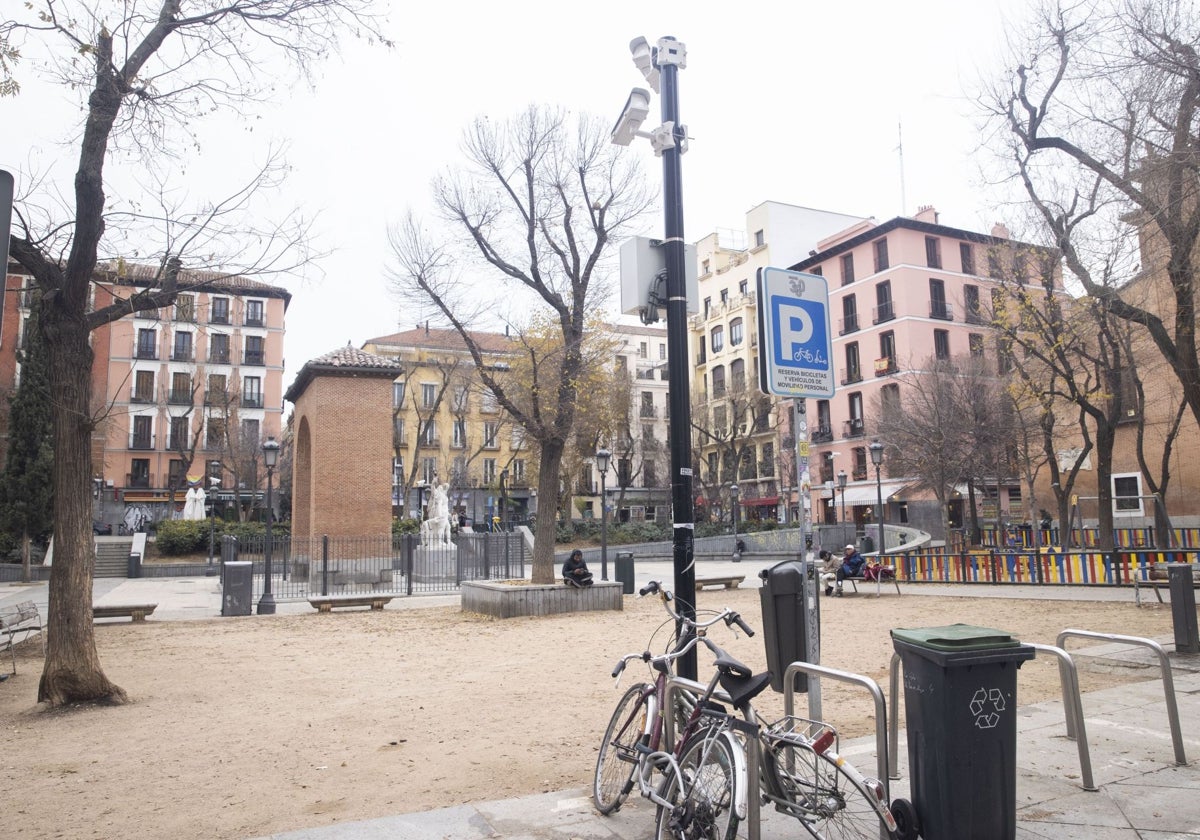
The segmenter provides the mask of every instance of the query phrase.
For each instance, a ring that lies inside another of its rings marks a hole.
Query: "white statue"
[[[430,546],[434,544],[451,545],[451,532],[450,513],[448,493],[449,485],[445,483],[432,487],[428,508],[427,519],[421,524],[421,546]]]

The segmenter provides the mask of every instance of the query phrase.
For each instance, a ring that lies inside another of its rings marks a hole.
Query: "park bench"
[[[374,594],[357,595],[313,596],[308,598],[309,603],[321,613],[329,613],[335,608],[369,606],[372,611],[381,611],[394,596]]]
[[[1153,589],[1159,603],[1164,603],[1161,593],[1161,588],[1169,588],[1169,575],[1167,564],[1162,562],[1154,562],[1150,564],[1146,578],[1141,580],[1135,573],[1134,578],[1135,602],[1139,607],[1141,603],[1141,587]],[[1200,588],[1200,564],[1194,564],[1192,570],[1193,587]]]
[[[744,580],[746,575],[730,575],[728,576],[719,576],[697,577],[695,585],[697,593],[707,586],[715,586],[719,585],[723,586],[727,589],[736,589]]]
[[[130,617],[133,622],[144,622],[147,616],[151,615],[157,607],[157,603],[149,604],[127,605],[93,605],[93,619]]]
[[[844,578],[844,582],[849,582],[855,594],[858,594],[857,581],[862,581],[865,583],[876,582],[876,596],[881,597],[881,587],[883,582],[891,582],[895,587],[898,595],[902,594],[901,593],[896,576],[894,567],[890,566],[880,566],[881,571],[872,580],[868,580],[864,575],[852,576],[848,576]]]
[[[43,656],[45,652],[45,642],[42,622],[37,605],[32,601],[26,601],[11,607],[0,607],[0,651],[8,649],[12,660],[12,673],[16,674],[15,653],[15,645],[34,635],[40,636],[42,640]]]

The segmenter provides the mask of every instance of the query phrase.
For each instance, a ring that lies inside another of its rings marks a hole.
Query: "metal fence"
[[[419,535],[387,537],[322,537],[313,539],[283,535],[270,539],[271,590],[277,601],[302,600],[311,596],[324,595],[381,593],[398,596],[455,591],[464,580],[524,578],[528,559],[522,536],[512,533],[461,533],[448,545],[421,546]],[[266,575],[266,538],[240,539],[225,537],[222,543],[222,561],[248,561],[252,564],[253,596],[256,601],[263,592]]]
[[[902,581],[952,583],[991,583],[1117,585],[1129,585],[1148,581],[1153,564],[1171,562],[1196,563],[1200,557],[1200,549],[1140,550],[1119,549],[1109,552],[1070,549],[1046,548],[1039,551],[992,549],[972,552],[918,551],[887,555],[888,562],[895,564],[897,577]]]

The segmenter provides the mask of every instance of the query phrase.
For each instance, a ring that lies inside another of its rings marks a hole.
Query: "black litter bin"
[[[857,540],[857,546],[859,553],[864,554],[874,553],[875,549],[875,546],[873,537],[869,535],[864,535]]]
[[[632,552],[618,552],[616,556],[615,573],[615,579],[623,584],[622,590],[623,594],[633,594],[635,590],[634,577],[634,556]]]
[[[903,664],[911,798],[919,818],[921,836],[927,840],[1014,840],[1016,829],[1016,676],[1021,663],[1035,657],[1035,650],[1000,630],[958,624],[942,627],[891,630],[894,647]]]
[[[792,560],[782,562],[759,573],[764,583],[760,589],[760,597],[763,620],[763,635],[772,688],[778,692],[784,691],[784,671],[793,662],[807,660],[807,628],[805,602],[805,563]],[[807,674],[795,674],[794,691],[807,691]]]
[[[253,596],[252,591],[253,578],[252,563],[248,561],[235,561],[223,563],[222,586],[222,616],[242,616],[251,614]]]

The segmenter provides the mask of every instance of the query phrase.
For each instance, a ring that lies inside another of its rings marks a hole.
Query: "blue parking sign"
[[[765,393],[794,398],[829,398],[834,394],[831,335],[828,313],[828,285],[822,276],[771,268],[760,270],[758,278],[759,305],[758,309],[760,338],[763,343],[759,353],[760,383]]]

